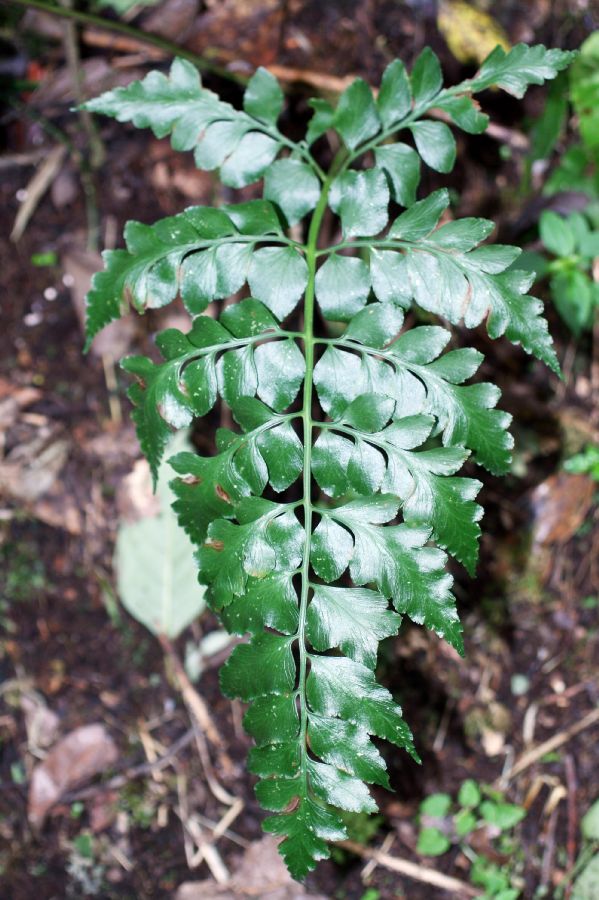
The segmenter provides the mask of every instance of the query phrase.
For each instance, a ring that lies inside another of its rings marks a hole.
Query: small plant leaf
[[[458,795],[458,803],[465,808],[475,808],[481,801],[481,793],[478,785],[473,779],[468,779],[462,783]]]
[[[452,800],[449,794],[438,793],[429,795],[420,805],[419,810],[421,815],[439,818],[443,818],[449,813],[452,804]]]
[[[539,222],[540,233],[541,239],[546,248],[552,253],[560,257],[564,257],[573,253],[576,245],[576,239],[574,231],[566,219],[554,212],[546,209],[541,215]]]
[[[158,473],[158,488],[159,508],[156,513],[133,522],[121,522],[118,529],[115,552],[115,565],[119,598],[129,613],[156,636],[164,635],[174,641],[190,623],[202,613],[206,606],[205,589],[197,583],[197,566],[194,562],[191,542],[188,537],[177,525],[177,518],[171,506],[173,497],[168,485],[168,466],[164,462]],[[169,442],[169,451],[181,451],[189,446],[186,433],[182,432]]]
[[[547,50],[543,45],[528,46],[524,44],[517,44],[507,52],[499,45],[492,51],[470,83],[471,90],[480,91],[494,85],[519,98],[523,96],[528,86],[532,84],[541,84],[546,80],[555,78],[558,72],[567,67],[577,54],[573,52],[554,49]]]
[[[501,831],[508,830],[514,827],[526,816],[526,810],[519,806],[512,804],[497,802],[486,800],[480,804],[480,811],[483,818],[488,824],[497,828]]]
[[[590,807],[584,815],[581,821],[581,831],[583,836],[586,840],[595,841],[599,840],[599,800],[596,800]]]
[[[420,830],[417,843],[416,850],[419,854],[426,856],[440,856],[447,852],[451,847],[451,843],[445,834],[435,827],[425,827]]]

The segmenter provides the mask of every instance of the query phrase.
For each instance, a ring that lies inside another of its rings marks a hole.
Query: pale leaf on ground
[[[163,462],[159,474],[156,497],[151,494],[151,482],[147,463],[139,462],[132,473],[129,495],[130,505],[137,513],[137,521],[120,523],[117,536],[115,563],[119,596],[127,611],[155,635],[164,635],[173,640],[205,609],[204,593],[206,589],[198,584],[192,545],[187,535],[178,527],[176,517],[171,507],[173,498],[168,482],[172,474],[167,462]],[[187,435],[180,433],[172,439],[165,458],[189,447]]]
[[[249,896],[269,898],[267,900],[326,900],[323,896],[310,893],[300,884],[292,879],[277,850],[277,842],[270,835],[252,843],[245,852],[239,867],[228,885],[221,885],[211,879],[180,884],[173,900],[212,900],[217,897],[221,900],[238,900]]]
[[[69,790],[87,781],[97,774],[104,772],[116,762],[118,753],[116,745],[102,724],[92,724],[77,728],[57,743],[44,760],[34,768],[30,785],[28,803],[28,820],[34,828],[40,828],[52,806]]]

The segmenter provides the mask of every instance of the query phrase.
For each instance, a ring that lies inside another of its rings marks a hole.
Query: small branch
[[[87,243],[88,250],[98,253],[100,236],[100,225],[96,189],[92,170],[99,169],[104,160],[105,153],[103,144],[91,114],[87,110],[78,109],[78,115],[82,130],[86,138],[89,151],[89,163],[86,153],[81,154],[80,167],[80,176],[85,198],[88,230]],[[81,105],[84,100],[82,74],[78,41],[78,33],[76,23],[70,19],[66,19],[63,24],[63,44],[68,67],[70,72],[77,106]],[[72,9],[72,0],[61,0],[65,9]]]
[[[172,668],[173,673],[186,704],[191,711],[198,724],[213,745],[222,748],[223,742],[204,701],[191,682],[169,638],[164,635],[160,635],[159,640],[166,656]]]
[[[79,10],[59,7],[45,0],[7,0],[9,2],[25,8],[32,8],[48,14],[70,19],[85,25],[95,26],[108,31],[124,35],[140,43],[158,48],[166,57],[173,57],[177,56],[188,60],[202,70],[208,71],[227,79],[243,83],[247,79],[182,47],[175,43],[158,35],[144,32],[119,20],[107,19],[101,16]]]
[[[379,865],[417,881],[437,887],[450,893],[455,897],[461,896],[471,898],[481,895],[480,891],[467,883],[424,866],[388,854],[378,850],[367,848],[353,841],[342,841],[336,845],[365,859],[374,860]]]
[[[502,777],[502,781],[506,783],[516,777],[547,754],[567,743],[575,736],[581,732],[599,723],[599,708],[596,708],[586,715],[583,719],[522,755],[509,772]]]
[[[47,155],[27,185],[27,193],[26,198],[19,209],[9,238],[14,242],[18,241],[24,232],[30,219],[38,204],[61,167],[66,154],[67,147],[63,144],[57,144]]]
[[[564,761],[567,789],[567,836],[566,847],[568,859],[568,870],[571,870],[574,866],[576,858],[576,846],[578,831],[577,795],[578,791],[576,772],[573,755],[567,754]],[[569,898],[571,891],[570,885],[566,890],[566,898]]]
[[[145,763],[126,769],[109,780],[94,786],[77,791],[71,792],[60,798],[61,802],[67,802],[71,803],[78,800],[84,800],[105,792],[119,789],[125,786],[134,779],[148,775],[152,775],[170,765],[180,752],[194,740],[196,733],[196,728],[191,728],[174,742],[165,754],[154,761]]]
[[[553,864],[556,844],[555,839],[558,811],[557,807],[552,810],[546,830],[542,838],[542,845],[544,845],[544,849],[541,866],[540,882],[540,886],[546,889],[548,887],[553,869]]]

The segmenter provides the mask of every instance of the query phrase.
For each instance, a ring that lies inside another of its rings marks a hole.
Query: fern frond
[[[387,67],[377,98],[359,78],[342,95],[336,108],[317,99],[305,141],[293,143],[276,128],[283,100],[277,81],[262,68],[252,77],[240,112],[204,88],[191,64],[175,60],[168,77],[159,72],[91,101],[85,107],[170,137],[175,149],[193,150],[198,167],[220,170],[222,182],[236,188],[264,176],[264,199],[216,209],[196,207],[151,226],[129,223],[125,233],[127,249],[109,252],[88,296],[88,340],[129,305],[141,312],[181,297],[194,322],[187,335],[170,328],[157,339],[163,362],[132,356],[122,366],[138,379],[130,391],[140,443],[156,474],[171,430],[184,427],[211,411],[219,398],[229,406],[236,428],[218,430],[214,455],[185,452],[173,457],[175,509],[193,544],[209,603],[231,633],[250,636],[233,650],[220,675],[223,693],[249,703],[243,724],[256,743],[248,759],[261,805],[272,813],[264,828],[283,837],[280,849],[294,877],[301,878],[346,834],[340,810],[371,812],[377,807],[366,785],[389,786],[384,760],[371,738],[384,738],[419,759],[398,702],[375,678],[379,642],[396,634],[403,615],[427,627],[463,653],[463,641],[446,553],[474,572],[482,511],[476,500],[481,482],[459,473],[468,458],[499,475],[510,465],[509,415],[496,408],[500,393],[492,383],[470,382],[483,361],[472,347],[445,352],[452,334],[439,324],[404,328],[404,312],[414,304],[449,323],[472,329],[484,321],[492,339],[503,335],[559,372],[540,302],[527,295],[531,279],[513,267],[519,249],[486,243],[493,223],[472,217],[439,225],[450,204],[446,189],[416,201],[422,162],[443,173],[452,170],[457,146],[448,124],[425,118],[432,108],[444,110],[455,126],[479,134],[489,122],[471,95],[494,84],[520,97],[528,84],[539,84],[567,66],[572,54],[519,44],[508,53],[497,47],[471,80],[444,89],[438,57],[425,49],[409,74],[399,60]],[[324,174],[308,148],[332,128],[343,146]],[[321,226],[327,209],[339,217],[343,238],[335,247],[321,247]],[[204,313],[209,303],[230,298],[247,285],[251,296],[230,301],[215,318]],[[305,243],[292,241],[286,230],[311,213]],[[406,208],[390,225],[390,200]],[[414,145],[395,139],[401,130]]]

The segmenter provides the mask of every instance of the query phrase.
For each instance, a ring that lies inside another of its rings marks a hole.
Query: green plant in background
[[[599,256],[599,223],[592,215],[576,212],[566,216],[561,216],[548,209],[541,214],[539,224],[540,236],[544,249],[554,257],[548,260],[538,256],[534,264],[539,277],[548,276],[552,299],[561,317],[576,336],[592,328],[596,309],[599,305],[599,286],[596,260]]]
[[[574,110],[578,118],[581,140],[585,148],[594,161],[599,160],[599,31],[595,31],[583,42],[578,56],[570,70],[571,97]]]
[[[530,173],[535,162],[549,159],[562,136],[571,110],[578,129],[579,140],[566,149],[550,172],[542,190],[547,197],[565,191],[585,194],[588,199],[584,210],[562,216],[551,210],[542,212],[539,223],[540,236],[545,253],[526,253],[522,262],[541,278],[549,277],[552,299],[561,317],[576,336],[591,329],[599,300],[599,274],[596,261],[599,257],[599,32],[594,32],[582,45],[579,54],[567,73],[562,73],[554,82],[549,91],[543,112],[530,131],[531,148],[526,161],[525,182],[530,186]]]
[[[473,884],[486,890],[482,897],[498,900],[516,900],[521,892],[512,885],[510,868],[499,866],[480,853],[475,852],[470,844],[470,836],[480,829],[485,829],[496,851],[512,857],[515,853],[516,847],[512,831],[527,814],[522,807],[506,802],[501,793],[468,778],[461,786],[455,803],[449,794],[439,793],[430,795],[420,804],[417,852],[427,856],[440,856],[457,845],[472,863],[470,877]]]
[[[264,177],[263,198],[217,208],[194,207],[150,226],[130,221],[125,230],[127,249],[105,252],[105,270],[95,276],[87,305],[88,342],[130,305],[139,312],[167,305],[179,295],[193,320],[188,334],[169,328],[156,338],[163,362],[131,356],[122,365],[137,380],[130,390],[139,440],[156,478],[170,433],[206,415],[222,397],[240,429],[218,429],[214,456],[183,452],[172,458],[178,519],[198,549],[199,576],[211,605],[231,633],[252,635],[235,649],[220,673],[223,692],[251,703],[243,723],[257,744],[249,756],[259,802],[272,813],[264,828],[284,838],[280,848],[294,877],[302,877],[329,853],[328,843],[347,835],[339,810],[368,813],[377,809],[365,783],[389,786],[384,761],[369,736],[385,738],[419,758],[399,706],[375,678],[378,641],[397,633],[402,614],[429,628],[463,652],[446,551],[474,572],[482,509],[474,502],[481,483],[457,474],[468,457],[497,474],[508,470],[510,456],[509,415],[495,409],[500,391],[489,383],[466,384],[483,360],[473,347],[443,353],[452,335],[446,328],[430,325],[404,329],[405,312],[414,304],[448,322],[474,328],[484,321],[492,339],[503,335],[559,372],[540,302],[527,295],[531,275],[509,268],[520,252],[517,248],[483,243],[494,224],[474,217],[440,224],[450,201],[444,188],[416,201],[421,162],[444,174],[453,168],[457,148],[449,125],[425,117],[435,107],[466,132],[482,133],[489,122],[471,96],[494,85],[520,97],[529,85],[553,78],[573,54],[520,44],[508,52],[496,47],[471,80],[444,89],[439,61],[427,48],[408,74],[400,60],[386,68],[378,96],[359,78],[342,93],[337,107],[316,99],[305,140],[293,142],[277,128],[284,97],[275,78],[260,68],[249,82],[241,112],[202,86],[198,73],[187,61],[175,60],[168,77],[159,72],[86,103],[86,108],[170,137],[175,150],[192,150],[199,168],[219,170],[223,184],[239,189]],[[326,172],[311,148],[326,131],[340,148]],[[322,223],[328,209],[339,218],[342,240],[323,245]],[[210,302],[235,295],[248,282],[251,296],[226,305],[218,317],[205,313]],[[305,243],[290,237],[287,229],[311,214]],[[405,210],[389,222],[391,200]],[[394,139],[404,129],[416,146]]]
[[[556,900],[561,900],[565,895],[567,890],[571,885],[570,900],[595,900],[599,895],[599,798],[591,806],[582,818],[580,825],[582,844],[577,860],[572,870],[559,886],[556,892]]]
[[[579,141],[567,148],[551,173],[544,187],[544,193],[549,196],[561,191],[575,191],[584,193],[592,200],[599,201],[599,30],[587,37],[580,49],[579,54],[568,72],[571,107],[578,127]],[[542,115],[533,130],[532,150],[535,159],[548,158],[555,146],[565,126],[568,115],[568,106],[562,95],[550,93],[549,100]]]
[[[564,462],[564,467],[566,471],[576,474],[588,474],[595,481],[599,482],[599,446],[595,445],[587,445],[584,450],[568,459]]]

